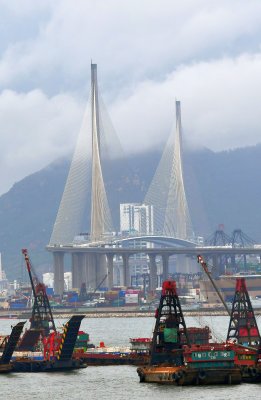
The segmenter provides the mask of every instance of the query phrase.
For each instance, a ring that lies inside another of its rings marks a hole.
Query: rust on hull
[[[199,370],[191,368],[170,366],[153,366],[151,367],[138,367],[137,372],[141,382],[165,384],[169,384],[178,386],[199,385],[226,384],[240,384],[242,381],[242,376],[240,368],[229,368],[231,369],[223,368],[225,369],[219,368],[218,373],[216,368],[205,370]]]
[[[0,364],[0,373],[7,373],[12,371],[12,365],[10,364]]]

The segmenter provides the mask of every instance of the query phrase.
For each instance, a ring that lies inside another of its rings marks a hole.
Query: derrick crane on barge
[[[184,365],[184,353],[181,335],[183,330],[183,342],[188,345],[190,344],[185,322],[176,288],[176,281],[163,281],[161,296],[159,306],[156,310],[155,317],[156,319],[151,347],[150,358],[148,366],[138,368],[137,372],[140,378],[140,382],[159,382],[164,383],[183,384],[186,372]]]
[[[254,312],[248,292],[245,279],[244,277],[237,277],[234,297],[231,312],[228,308],[222,296],[213,280],[206,264],[202,256],[198,256],[198,261],[208,276],[213,286],[227,311],[230,318],[226,341],[227,344],[233,344],[235,355],[235,365],[240,366],[243,381],[248,382],[261,382],[261,339],[259,329],[256,320]]]
[[[37,329],[42,330],[46,337],[50,332],[50,330],[56,331],[56,329],[48,297],[46,293],[46,288],[44,284],[40,282],[35,273],[33,278],[32,271],[33,271],[29,257],[27,249],[22,249],[22,253],[24,256],[27,269],[33,293],[34,301],[33,305],[32,316],[30,320],[31,324],[30,329]]]
[[[152,341],[150,365],[152,365],[167,361],[175,364],[176,365],[183,365],[183,360],[181,348],[182,348],[182,344],[189,344],[190,343],[185,322],[176,288],[176,281],[164,281],[162,288],[162,293],[159,305],[155,315],[156,321]],[[181,341],[181,328],[185,340]]]
[[[233,344],[219,343],[209,343],[195,344],[190,339],[189,330],[186,326],[179,300],[176,289],[176,281],[165,281],[163,284],[160,304],[155,316],[156,320],[151,350],[150,362],[148,366],[140,367],[137,370],[141,382],[171,384],[180,386],[191,385],[220,384],[238,384],[242,380],[240,367],[234,363],[234,348]]]
[[[70,320],[64,325],[62,333],[57,332],[53,332],[48,336],[43,338],[44,349],[43,354],[43,358],[40,359],[17,354],[15,358],[12,362],[13,371],[20,372],[48,372],[63,371],[84,368],[87,366],[81,359],[75,358],[73,353],[79,330],[84,315],[75,315],[70,318]]]
[[[236,287],[234,299],[232,305],[232,309],[227,336],[227,340],[236,340],[240,344],[247,346],[255,347],[260,349],[261,341],[260,335],[254,312],[249,296],[246,285],[245,278],[237,278],[236,283]]]
[[[209,271],[208,267],[202,256],[198,254],[198,260],[211,282],[216,292],[224,306],[230,318],[228,331],[226,341],[232,340],[237,342],[238,344],[251,347],[260,348],[261,344],[261,339],[253,308],[250,299],[246,285],[245,277],[240,277],[236,278],[236,284],[235,293],[232,305],[232,310],[230,311]]]
[[[238,349],[237,352],[237,362],[241,368],[243,381],[250,382],[261,382],[261,341],[260,334],[251,302],[246,285],[245,278],[240,277],[236,279],[236,286],[235,293],[232,305],[232,309],[227,336],[227,342],[233,342]]]
[[[51,331],[56,332],[56,329],[51,308],[47,294],[45,285],[41,282],[39,280],[33,270],[29,257],[27,249],[22,249],[22,253],[24,257],[31,285],[34,299],[32,311],[32,315],[30,319],[30,328],[26,331],[21,340],[19,347],[19,351],[24,351],[28,350],[32,351],[39,340],[40,336],[45,337],[49,335]]]
[[[62,333],[58,332],[55,326],[52,312],[45,286],[37,277],[33,269],[26,249],[22,249],[33,292],[34,302],[32,311],[32,315],[30,319],[30,328],[26,331],[22,338],[17,352],[30,351],[34,351],[37,346],[43,347],[43,359],[37,360],[32,357],[28,357],[18,354],[14,361],[12,362],[13,370],[19,372],[50,372],[77,369],[86,367],[82,360],[75,358],[73,353],[82,319],[84,318],[84,315],[73,315],[68,322],[64,325]]]

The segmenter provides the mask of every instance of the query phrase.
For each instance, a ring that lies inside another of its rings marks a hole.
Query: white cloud
[[[0,193],[8,189],[13,182],[42,167],[55,158],[69,152],[73,147],[82,118],[85,100],[89,91],[91,59],[98,64],[100,86],[114,123],[125,147],[131,152],[157,146],[167,138],[174,120],[174,98],[181,100],[184,131],[188,142],[192,145],[203,145],[216,150],[259,143],[260,132],[259,101],[261,91],[260,72],[261,4],[259,0],[222,0],[218,1],[200,0],[185,0],[181,2],[174,0],[135,0],[123,3],[119,0],[55,0],[23,0],[0,0],[0,135],[1,152]]]
[[[142,5],[139,0],[134,0],[127,5],[119,0],[99,0],[95,1],[77,0],[58,0],[38,2],[39,8],[34,1],[27,1],[24,13],[25,17],[19,20],[17,34],[11,42],[7,42],[2,54],[0,66],[0,83],[2,87],[8,86],[15,90],[23,85],[27,89],[38,87],[53,94],[65,88],[74,90],[86,85],[91,58],[102,68],[102,83],[106,89],[121,92],[121,84],[127,85],[149,77],[155,79],[171,72],[178,64],[221,57],[232,53],[236,55],[246,51],[257,51],[260,45],[261,23],[261,5],[260,1],[221,0],[217,2],[186,0],[182,2],[170,0],[159,1],[155,0],[143,0]],[[23,7],[20,1],[11,1],[12,6],[9,25]],[[19,32],[28,30],[34,24],[35,30],[30,37],[19,36]],[[30,11],[34,18],[30,19]],[[13,24],[13,31],[17,30]]]
[[[175,98],[181,100],[183,129],[186,141],[190,146],[207,147],[217,151],[232,148],[253,145],[260,141],[261,121],[259,104],[261,95],[261,53],[253,55],[243,55],[233,59],[227,58],[210,62],[202,62],[187,66],[182,66],[161,82],[148,81],[139,85],[130,97],[122,98],[111,107],[112,118],[126,148],[132,151],[141,151],[145,148],[155,147],[162,143],[171,131],[175,116],[174,105]]]
[[[39,90],[35,90],[25,94],[18,94],[12,91],[6,90],[0,94],[0,119],[1,123],[0,127],[1,147],[0,172],[0,192],[2,193],[10,187],[10,184],[21,179],[32,172],[44,167],[58,157],[63,156],[71,151],[76,139],[80,124],[83,109],[77,100],[66,94],[56,96],[49,98]]]

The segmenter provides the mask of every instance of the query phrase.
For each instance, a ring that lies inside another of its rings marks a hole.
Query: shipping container
[[[77,293],[76,295],[70,297],[66,300],[70,303],[74,303],[79,301],[79,297]]]
[[[28,303],[23,303],[11,302],[10,305],[10,309],[22,309],[26,308],[27,304]]]
[[[128,304],[137,304],[139,303],[139,299],[138,294],[125,294],[125,302],[126,306]]]
[[[116,300],[114,300],[112,302],[112,306],[117,306],[115,307],[120,306],[124,306],[125,304],[125,303],[124,299],[120,298]]]
[[[54,289],[50,287],[46,287],[46,294],[49,296],[53,296],[54,294]]]
[[[141,290],[133,289],[126,289],[126,294],[140,294],[141,292]]]

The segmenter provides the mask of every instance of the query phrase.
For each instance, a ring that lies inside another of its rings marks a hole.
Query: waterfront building
[[[43,274],[43,282],[47,288],[52,288],[54,287],[54,273],[50,272],[48,272]],[[64,275],[64,287],[65,291],[68,291],[72,289],[72,273],[70,272],[65,272]]]
[[[4,271],[2,267],[2,263],[1,252],[0,255],[0,291],[2,291],[8,289],[8,279],[7,281],[6,276]]]
[[[48,272],[43,274],[43,282],[46,287],[53,288],[54,286],[54,273],[50,272]]]
[[[120,206],[120,230],[122,234],[152,234],[154,230],[154,222],[153,209],[153,205],[146,204],[132,203],[121,203]]]

